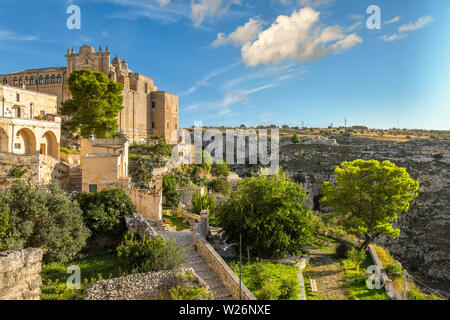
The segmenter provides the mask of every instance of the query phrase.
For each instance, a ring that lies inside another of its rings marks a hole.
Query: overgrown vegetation
[[[207,210],[211,211],[214,207],[214,196],[211,194],[207,194],[201,195],[200,190],[196,189],[195,189],[193,193],[192,200],[192,212],[196,214],[200,214],[202,210]]]
[[[165,196],[167,205],[168,205],[173,208],[178,206],[179,201],[180,199],[180,195],[179,186],[174,175],[170,174],[165,174],[163,177],[163,195]]]

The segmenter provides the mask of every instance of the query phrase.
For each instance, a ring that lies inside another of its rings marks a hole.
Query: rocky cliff
[[[285,144],[280,147],[280,165],[297,181],[311,192],[306,204],[309,208],[319,210],[318,200],[321,186],[324,181],[334,181],[333,171],[335,167],[343,161],[351,161],[357,159],[389,160],[402,167],[406,167],[411,176],[420,183],[419,195],[413,202],[408,212],[401,215],[396,223],[402,232],[396,240],[380,238],[378,242],[388,248],[396,259],[400,261],[409,272],[426,280],[428,284],[448,297],[450,296],[450,251],[448,247],[450,240],[450,142],[434,140],[413,140],[401,143],[341,137],[337,137],[338,145],[310,144]],[[243,176],[257,170],[257,166],[232,166],[233,170]]]

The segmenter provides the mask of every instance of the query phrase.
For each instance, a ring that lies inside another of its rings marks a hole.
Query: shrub
[[[10,176],[14,178],[21,178],[26,174],[28,170],[26,168],[22,168],[22,166],[13,166],[10,172]]]
[[[6,245],[4,249],[4,239],[6,238],[8,229],[9,229],[9,213],[7,212],[2,212],[4,213],[0,213],[0,251],[5,250],[6,250]]]
[[[297,290],[298,282],[292,279],[282,279],[281,282],[279,289],[280,292],[279,299],[284,300],[289,300],[295,298],[296,290]]]
[[[174,287],[169,290],[169,293],[172,300],[212,300],[214,297],[214,292],[208,290],[206,287],[202,286],[198,286],[190,288],[184,288],[179,285],[176,287]]]
[[[123,235],[126,229],[126,226],[124,217],[132,214],[136,212],[136,208],[127,194],[122,189],[105,189],[100,192],[92,193],[83,192],[78,194],[76,198],[83,212],[84,221],[95,237],[102,235],[109,235],[114,237]]]
[[[210,190],[214,192],[223,194],[228,195],[231,193],[231,189],[226,179],[227,178],[216,178],[208,183]]]
[[[167,204],[172,207],[177,207],[180,199],[180,196],[179,187],[176,180],[175,176],[171,174],[167,174],[163,176],[163,195],[165,196]]]
[[[416,290],[408,290],[408,300],[445,300],[433,294],[430,295],[424,294]]]
[[[363,263],[366,258],[366,253],[364,249],[359,250],[356,248],[352,248],[351,250],[347,251],[347,258],[353,262],[356,268],[356,271],[358,274],[360,265]]]
[[[217,164],[212,168],[212,174],[216,176],[222,177],[226,177],[228,176],[230,172],[229,168],[225,162],[221,162],[223,163]]]
[[[264,265],[260,262],[255,262],[257,263],[253,263],[249,268],[249,269],[250,283],[251,281],[253,287],[257,289],[257,290],[262,288],[268,283],[269,279],[268,275],[265,273],[264,269]]]
[[[268,283],[264,285],[259,293],[258,297],[258,300],[278,300],[280,293],[278,287],[272,282],[268,282]]]
[[[390,279],[401,278],[403,275],[402,268],[399,264],[394,262],[389,264],[385,267],[385,270],[387,274]]]
[[[85,244],[90,233],[83,220],[82,213],[78,204],[72,201],[68,195],[60,188],[57,182],[53,182],[47,185],[34,186],[23,181],[14,181],[10,188],[0,193],[0,212],[8,212],[8,219],[3,216],[3,221],[8,220],[7,224],[3,222],[4,236],[0,244],[3,249],[8,250],[21,249],[31,247],[38,247],[43,249],[45,262],[59,261],[64,262],[72,258]]]
[[[121,244],[116,249],[120,262],[123,267],[131,272],[141,273],[173,269],[179,267],[185,262],[180,249],[173,240],[163,239],[161,236],[154,239],[138,239],[132,234],[127,234]]]
[[[193,210],[192,208],[193,213],[200,214],[202,210],[207,210],[211,211],[214,207],[214,198],[212,194],[209,194],[201,195],[199,190],[195,189],[192,198],[192,204]]]
[[[129,155],[129,174],[132,180],[132,183],[139,188],[144,189],[150,189],[153,182],[153,171],[154,167],[151,158],[141,155]]]
[[[349,243],[345,242],[340,242],[336,249],[336,257],[340,259],[343,259],[347,257],[347,252],[353,248]]]
[[[291,139],[291,142],[295,144],[299,143],[300,142],[300,138],[298,134],[294,134]]]

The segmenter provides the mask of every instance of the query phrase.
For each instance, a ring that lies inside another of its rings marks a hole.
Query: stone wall
[[[27,170],[23,178],[27,179],[31,179],[31,182],[38,183],[39,179],[39,155],[17,155],[10,153],[4,153],[0,152],[0,178],[6,178],[10,177],[10,174],[13,167],[17,166]]]
[[[180,201],[185,207],[187,211],[191,211],[193,207],[192,206],[192,200],[194,192],[196,189],[195,188],[184,188],[180,189]],[[197,188],[200,192],[201,196],[202,195],[206,194],[206,188],[202,187],[201,188]]]
[[[139,213],[128,216],[126,216],[125,219],[128,232],[139,235],[140,238],[155,238],[158,236],[158,232],[157,232],[155,227],[147,220],[144,219]]]
[[[204,217],[197,225],[194,231],[193,239],[193,243],[197,251],[203,259],[219,278],[235,300],[239,300],[240,296],[240,280],[230,267],[206,240],[205,236],[208,224],[207,221],[207,217]],[[242,300],[257,300],[246,286],[242,282]]]
[[[40,296],[41,276],[40,277],[42,254],[43,254],[41,249],[31,248],[22,250],[8,251],[0,252],[0,300],[39,300]]]
[[[144,219],[156,222],[162,220],[162,191],[151,190],[147,191],[149,192],[136,190],[131,188],[123,190],[129,195],[133,203],[136,207],[138,212],[141,214]]]
[[[173,270],[154,272],[139,274],[134,274],[123,277],[99,281],[92,285],[88,286],[85,290],[85,296],[84,300],[141,300],[158,299],[162,293],[165,296],[170,289],[180,283],[179,274],[189,271],[196,276],[200,283],[204,283],[204,281],[196,275],[192,269],[188,268],[183,268],[178,270]]]

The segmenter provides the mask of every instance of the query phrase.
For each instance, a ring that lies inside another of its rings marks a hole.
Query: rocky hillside
[[[411,176],[420,183],[419,196],[414,200],[408,213],[400,216],[397,223],[401,230],[400,236],[396,239],[379,239],[379,243],[387,247],[409,272],[426,280],[428,284],[448,297],[450,296],[450,252],[448,248],[450,240],[450,141],[426,140],[412,140],[400,143],[396,142],[371,140],[351,137],[336,137],[338,145],[312,144],[281,144],[280,151],[280,165],[297,181],[303,184],[311,193],[307,202],[309,209],[319,210],[318,200],[321,185],[325,180],[334,181],[333,169],[343,161],[351,161],[357,159],[375,159],[380,161],[389,160],[402,167],[406,167]],[[244,176],[257,169],[256,166],[232,166],[233,171]]]

